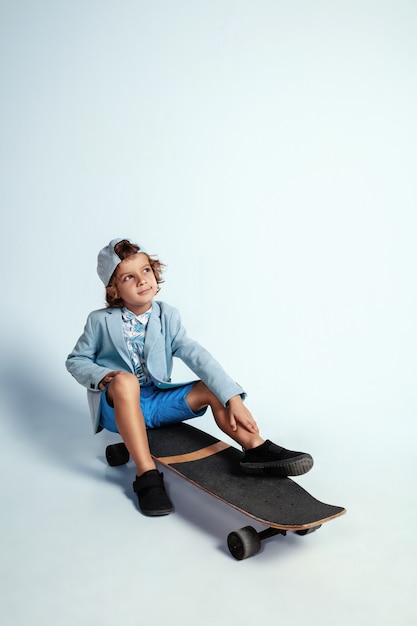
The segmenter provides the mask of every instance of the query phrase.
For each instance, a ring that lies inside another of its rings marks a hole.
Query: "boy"
[[[92,312],[88,317],[84,331],[66,362],[67,369],[88,391],[89,404],[95,432],[106,429],[120,434],[136,466],[136,479],[133,485],[143,514],[152,516],[165,515],[173,511],[172,504],[165,490],[162,474],[158,472],[149,450],[146,429],[182,421],[203,415],[209,405],[220,429],[242,446],[245,452],[240,465],[243,472],[253,474],[299,475],[311,470],[314,461],[309,454],[289,451],[261,437],[255,420],[242,401],[246,395],[242,387],[230,378],[208,351],[188,337],[176,309],[163,302],[154,300],[162,280],[163,263],[148,255],[140,246],[125,239],[113,239],[98,255],[97,271],[106,288],[107,308]],[[180,358],[201,379],[192,383],[174,384],[170,382],[173,356]]]

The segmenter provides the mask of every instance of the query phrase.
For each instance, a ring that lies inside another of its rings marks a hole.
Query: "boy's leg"
[[[162,475],[158,471],[150,453],[144,418],[140,405],[140,386],[135,375],[127,373],[120,373],[113,377],[107,388],[106,399],[114,408],[115,421],[119,432],[135,464],[137,476],[133,487],[138,496],[140,508],[144,514],[153,516],[169,514],[173,509],[172,504],[165,491]]]
[[[149,470],[156,469],[156,466],[150,454],[144,419],[140,405],[140,387],[137,378],[133,374],[125,373],[120,373],[114,377],[107,388],[106,397],[110,405],[114,407],[114,412],[116,424],[119,432],[136,466],[137,474],[140,475]]]
[[[191,409],[196,412],[205,406],[210,406],[215,420],[220,429],[229,436],[246,450],[256,447],[264,443],[265,440],[256,432],[251,432],[242,427],[239,423],[236,424],[237,428],[234,431],[230,421],[230,416],[229,409],[224,406],[202,381],[197,381],[187,396],[187,402]]]
[[[230,412],[206,386],[203,382],[199,380],[187,396],[187,402],[193,411],[198,411],[204,406],[210,406],[216,422],[220,429],[242,446],[245,453],[240,465],[243,472],[250,474],[273,474],[283,476],[300,475],[309,471],[313,465],[313,460],[310,455],[302,452],[291,451],[262,438],[256,428],[256,432],[241,425],[238,420],[235,430],[231,423]],[[247,424],[254,423],[252,418]]]

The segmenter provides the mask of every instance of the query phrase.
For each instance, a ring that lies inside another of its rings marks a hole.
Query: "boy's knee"
[[[123,372],[116,375],[111,382],[109,386],[109,390],[112,395],[124,394],[129,393],[140,393],[140,388],[139,383],[137,377],[133,374],[127,372]]]

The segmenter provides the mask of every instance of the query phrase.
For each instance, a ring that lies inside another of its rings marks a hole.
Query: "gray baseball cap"
[[[121,261],[120,257],[114,251],[115,245],[127,238],[117,238],[110,241],[108,245],[101,249],[98,255],[97,266],[97,272],[104,285],[107,286],[114,271]],[[131,243],[138,246],[140,253],[147,253],[138,243],[128,240]]]

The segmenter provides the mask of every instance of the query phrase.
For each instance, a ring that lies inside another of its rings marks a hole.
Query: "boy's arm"
[[[176,324],[171,329],[172,338],[173,337],[171,346],[173,356],[180,358],[207,386],[225,406],[232,397],[237,396],[242,399],[247,396],[243,388],[229,376],[217,360],[204,348],[197,342],[189,338],[184,327],[182,325],[179,316],[176,319],[171,321]]]
[[[66,363],[66,368],[80,384],[89,389],[98,391],[100,383],[106,375],[110,373],[113,369],[100,366],[95,363],[97,348],[96,334],[93,329],[93,323],[90,315],[87,320],[83,333],[77,342],[73,350],[68,356]]]

